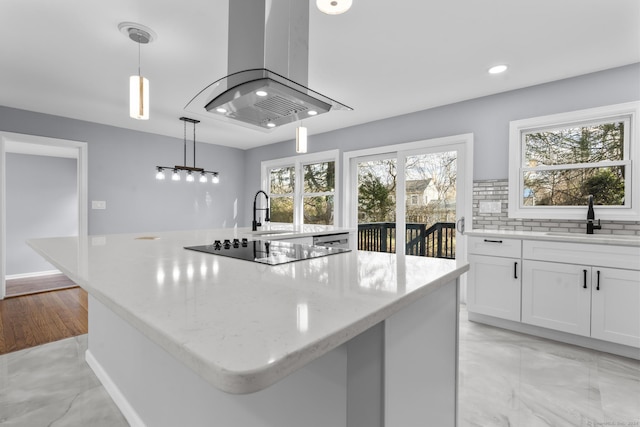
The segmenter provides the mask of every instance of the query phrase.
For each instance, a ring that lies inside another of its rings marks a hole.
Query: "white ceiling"
[[[305,121],[310,135],[464,100],[633,63],[640,62],[640,0],[394,0],[355,0],[351,10],[340,16],[323,15],[310,0],[309,87],[354,108],[351,112],[335,111]],[[195,117],[183,108],[204,87],[227,74],[228,0],[63,0],[1,0],[0,5],[0,104],[17,108],[176,137],[183,139],[183,123],[177,119],[185,115],[202,120],[197,129],[197,140],[245,149],[294,138],[295,123],[266,133],[205,117]],[[128,118],[128,76],[137,73],[138,46],[118,31],[118,22],[133,21],[152,28],[159,36],[152,44],[142,46],[142,74],[151,81],[151,120],[139,121]],[[507,63],[511,68],[502,75],[489,75],[485,70],[497,63]]]

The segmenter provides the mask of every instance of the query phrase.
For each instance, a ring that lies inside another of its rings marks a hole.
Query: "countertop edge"
[[[519,239],[554,241],[568,243],[580,243],[606,245],[636,247],[640,247],[640,236],[637,236],[637,240],[633,239],[616,238],[615,235],[594,234],[590,235],[585,234],[571,233],[538,232],[530,231],[497,230],[473,230],[465,232],[465,235],[477,237],[497,237]]]

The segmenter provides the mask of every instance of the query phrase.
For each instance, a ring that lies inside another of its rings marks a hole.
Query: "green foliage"
[[[624,183],[611,169],[603,169],[596,174],[590,177],[585,183],[585,193],[594,195],[594,203],[602,205],[624,205]]]
[[[362,217],[358,219],[360,223],[394,221],[393,214],[395,211],[395,202],[392,197],[390,189],[382,183],[380,179],[369,171],[360,177],[358,199],[359,207],[359,211]]]

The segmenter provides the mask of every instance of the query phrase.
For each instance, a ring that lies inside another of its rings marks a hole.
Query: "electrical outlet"
[[[499,201],[480,201],[479,204],[479,213],[483,214],[494,213],[501,213],[501,202]]]
[[[96,200],[92,201],[92,209],[99,210],[105,210],[106,208],[106,201],[94,201]]]

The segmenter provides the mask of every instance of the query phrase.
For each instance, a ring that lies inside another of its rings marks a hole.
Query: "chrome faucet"
[[[256,214],[258,210],[262,210],[266,211],[264,222],[270,222],[269,211],[269,198],[267,194],[263,190],[259,190],[256,194],[254,198],[253,207],[253,212],[252,231],[257,231],[257,227],[262,225],[260,221],[256,219]],[[258,197],[260,193],[264,194],[267,204],[267,208],[257,208],[256,203]]]
[[[594,226],[595,216],[593,206],[593,195],[589,195],[588,202],[587,222],[587,226],[586,233],[589,234],[594,234],[593,230],[601,230],[600,219],[598,219],[598,224]]]

